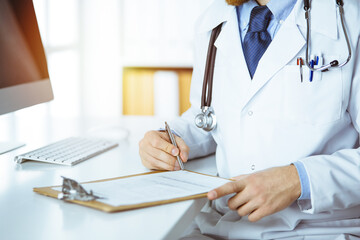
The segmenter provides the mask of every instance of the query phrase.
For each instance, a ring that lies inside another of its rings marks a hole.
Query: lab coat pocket
[[[297,123],[303,123],[316,125],[329,123],[337,120],[341,117],[342,94],[342,86],[341,69],[337,70],[333,70],[326,72],[314,72],[313,75],[312,81],[310,81],[310,70],[305,65],[303,68],[303,81],[301,81],[299,65],[289,65],[284,68],[283,87],[283,116],[284,118]]]

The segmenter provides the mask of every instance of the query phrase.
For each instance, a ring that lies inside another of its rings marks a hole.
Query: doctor
[[[208,198],[215,201],[211,208],[196,218],[193,232],[187,237],[209,239],[360,239],[360,152],[359,143],[360,121],[360,26],[360,0],[344,0],[344,16],[352,53],[352,57],[346,65],[323,72],[317,71],[311,72],[306,65],[307,27],[303,0],[215,0],[197,23],[194,68],[191,90],[192,108],[170,124],[177,134],[178,149],[171,145],[165,133],[154,131],[147,132],[139,144],[139,151],[143,164],[151,169],[179,170],[175,156],[179,154],[184,163],[189,159],[207,155],[215,152],[219,176],[236,180],[235,181],[208,192]],[[311,40],[308,55],[318,56],[313,67],[324,65],[336,59],[341,63],[348,58],[348,47],[339,16],[339,8],[334,0],[311,0]],[[213,77],[212,106],[215,112],[217,124],[213,130],[208,132],[195,126],[194,119],[199,111],[209,40],[213,29],[222,23],[221,30],[214,44],[217,50]]]

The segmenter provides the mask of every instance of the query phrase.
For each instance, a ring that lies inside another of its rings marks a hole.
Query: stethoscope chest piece
[[[213,130],[216,126],[216,117],[213,109],[214,108],[205,106],[201,108],[201,113],[197,114],[195,118],[195,125],[200,128],[201,128],[205,131],[209,132]]]

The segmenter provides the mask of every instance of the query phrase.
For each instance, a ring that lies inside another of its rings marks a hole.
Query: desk
[[[26,142],[27,146],[6,154],[0,155],[0,239],[107,239],[176,239],[182,233],[205,204],[207,199],[193,200],[130,211],[115,213],[107,213],[36,194],[32,189],[38,187],[63,184],[60,175],[72,178],[81,182],[92,180],[115,177],[149,171],[142,166],[138,152],[138,142],[146,131],[163,125],[163,121],[149,117],[126,117],[106,122],[101,120],[96,121],[50,120],[45,127],[33,126],[26,126],[27,122],[19,123],[17,129],[30,129],[18,135],[21,140]],[[45,144],[67,137],[81,135],[91,135],[116,139],[123,136],[122,126],[129,130],[129,135],[127,139],[120,142],[120,146],[86,161],[71,167],[29,161],[19,165],[15,164],[13,160],[14,156]],[[216,174],[214,156],[196,160],[188,163],[186,168],[210,174]],[[33,130],[38,129],[35,135]]]

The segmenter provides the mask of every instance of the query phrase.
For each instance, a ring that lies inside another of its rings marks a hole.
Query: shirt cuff
[[[299,161],[295,162],[293,164],[296,168],[300,179],[301,189],[301,194],[298,200],[304,200],[311,199],[310,186],[308,175],[305,168],[303,163]]]

